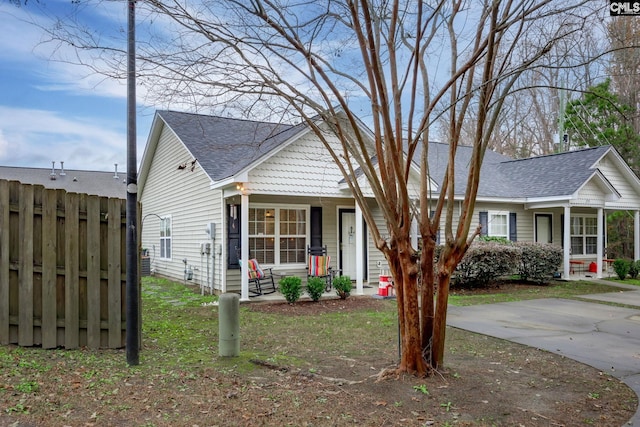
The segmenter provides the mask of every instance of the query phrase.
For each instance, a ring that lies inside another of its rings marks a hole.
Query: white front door
[[[342,275],[348,276],[355,280],[356,274],[356,252],[355,213],[348,211],[341,211],[340,214],[341,219],[340,254],[340,263],[339,267],[342,271]]]

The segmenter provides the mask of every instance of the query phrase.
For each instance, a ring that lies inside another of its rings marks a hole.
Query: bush
[[[333,279],[332,283],[336,291],[336,293],[341,299],[345,299],[349,297],[352,286],[351,280],[349,276],[337,276]]]
[[[313,301],[318,301],[321,297],[323,293],[325,288],[326,282],[323,278],[317,277],[309,277],[307,283],[307,292],[310,297]]]
[[[520,264],[518,272],[522,280],[527,280],[535,282],[539,284],[546,283],[553,275],[561,264],[563,259],[563,251],[561,247],[555,245],[529,242],[519,242],[514,244],[521,251],[520,260]]]
[[[280,280],[279,283],[280,292],[284,295],[286,300],[291,304],[296,302],[300,297],[302,293],[301,281],[301,277],[291,276],[289,277],[285,277]]]
[[[635,260],[637,261],[630,261],[629,266],[629,275],[631,279],[635,279],[637,278],[639,273],[640,273],[640,260]]]
[[[455,285],[463,287],[485,287],[492,281],[499,277],[512,274],[518,271],[521,250],[512,244],[501,244],[494,242],[485,242],[479,241],[473,243],[469,248],[456,270],[455,281]]]
[[[504,237],[496,236],[491,236],[485,235],[477,238],[477,241],[482,242],[492,242],[502,244],[511,244],[512,242],[508,239]]]
[[[613,264],[613,268],[617,275],[620,280],[625,280],[629,272],[630,268],[630,263],[632,263],[628,260],[622,259],[616,259]]]

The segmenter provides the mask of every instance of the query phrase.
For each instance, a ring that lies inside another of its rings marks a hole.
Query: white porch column
[[[364,293],[363,289],[364,265],[363,267],[364,255],[364,250],[363,219],[361,208],[357,202],[355,208],[356,242],[355,246],[356,250],[356,295],[363,295]]]
[[[570,214],[571,210],[570,206],[564,206],[564,225],[563,248],[563,273],[565,280],[570,278],[570,246],[571,227]]]
[[[414,249],[418,249],[418,222],[415,216],[412,220],[411,224],[410,237],[411,244]]]
[[[640,211],[636,210],[634,213],[634,260],[640,260]]]
[[[248,265],[249,253],[248,232],[249,224],[248,226],[249,210],[249,199],[247,195],[243,194],[241,196],[241,206],[240,204],[241,213],[240,217],[241,221],[240,227],[241,233],[240,239],[241,245],[241,292],[240,301],[249,301],[248,282]]]
[[[597,259],[596,261],[597,267],[596,278],[602,278],[603,255],[604,241],[604,225],[604,208],[598,208],[597,211]]]

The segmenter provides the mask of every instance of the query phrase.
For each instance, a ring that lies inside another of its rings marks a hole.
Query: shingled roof
[[[304,124],[292,125],[171,111],[156,112],[180,139],[212,180],[217,181],[234,176],[307,128]],[[515,160],[490,150],[486,150],[481,173],[478,197],[525,198],[569,196],[576,192],[596,171],[593,166],[610,150],[610,145],[543,156]],[[441,187],[448,160],[448,144],[430,142],[429,147],[429,166],[432,179]],[[468,169],[473,151],[472,147],[460,145],[457,150],[456,161],[455,194],[462,195],[466,190]],[[421,151],[417,150],[415,159],[419,159]]]
[[[611,146],[601,146],[591,148],[517,160],[512,159],[489,150],[486,151],[482,167],[478,195],[480,197],[519,198],[566,196],[573,195],[596,171],[593,166],[610,150]],[[429,165],[432,179],[441,187],[448,159],[448,144],[429,143]],[[455,194],[460,195],[465,193],[467,181],[467,174],[473,148],[469,146],[459,146],[456,153],[456,161]]]
[[[24,184],[40,185],[50,189],[63,189],[69,192],[78,193],[108,197],[126,199],[126,183],[125,185],[126,174],[122,173],[116,174],[115,171],[110,172],[98,171],[76,170],[62,170],[58,167],[55,171],[51,168],[34,168],[20,167],[0,166],[0,179],[18,181]]]
[[[212,180],[217,181],[233,176],[289,139],[298,132],[307,128],[303,126],[235,119],[170,111],[158,111],[157,113],[180,139]]]
[[[548,197],[570,195],[574,193],[596,172],[595,165],[612,147],[608,145],[555,154],[505,162],[498,165],[497,171],[509,185],[511,194],[518,194],[522,197]]]

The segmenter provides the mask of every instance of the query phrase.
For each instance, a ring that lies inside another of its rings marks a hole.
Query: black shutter
[[[310,239],[311,237],[310,246],[313,247],[322,247],[322,207],[311,207],[310,214]]]
[[[514,212],[510,212],[509,215],[509,240],[514,242],[517,241],[517,220],[516,213]]]
[[[481,236],[487,236],[488,234],[488,212],[486,211],[483,211],[479,212],[479,220],[481,227],[480,237]]]
[[[560,221],[561,229],[561,247],[565,248],[564,247],[564,214],[561,214],[561,223]]]
[[[240,265],[239,260],[241,247],[240,212],[240,205],[227,205],[227,268],[230,269],[240,269]]]

